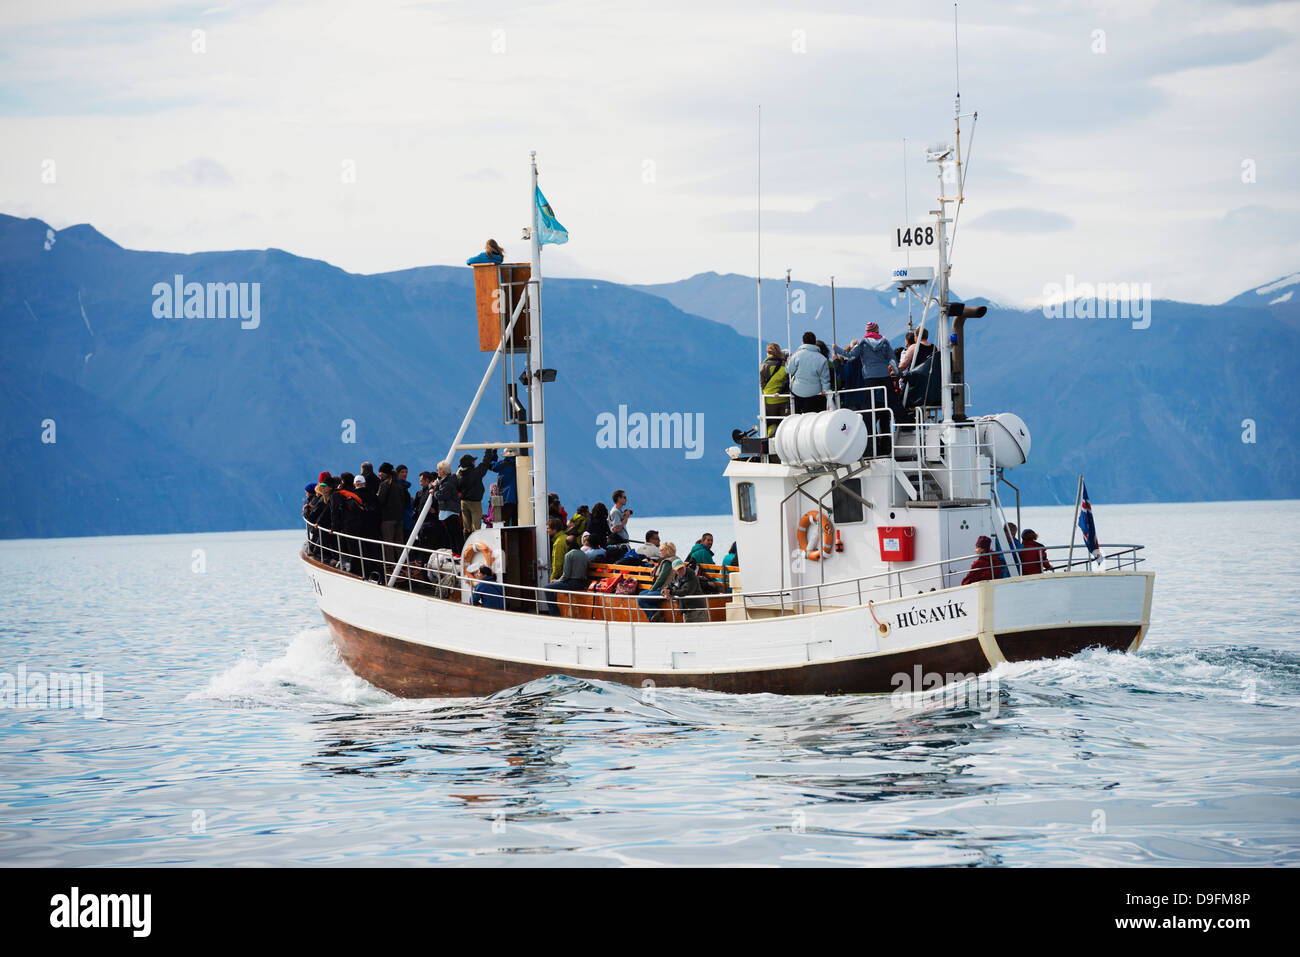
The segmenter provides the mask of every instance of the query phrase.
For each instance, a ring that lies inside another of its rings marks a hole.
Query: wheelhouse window
[[[755,487],[752,482],[742,482],[737,484],[737,514],[740,521],[748,523],[757,521],[757,507]]]
[[[861,492],[861,478],[851,478],[838,483],[832,491],[832,506],[833,520],[836,525],[859,523],[864,520],[864,508],[860,500]]]

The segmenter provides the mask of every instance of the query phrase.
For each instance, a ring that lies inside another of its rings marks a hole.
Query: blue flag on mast
[[[1082,484],[1082,491],[1078,525],[1082,533],[1084,547],[1095,560],[1101,560],[1101,553],[1097,536],[1093,514],[1087,491],[1086,484]]]
[[[569,237],[566,229],[556,219],[552,208],[538,186],[536,190],[537,220],[537,226],[539,246],[549,243],[554,244],[562,244],[567,242]]]

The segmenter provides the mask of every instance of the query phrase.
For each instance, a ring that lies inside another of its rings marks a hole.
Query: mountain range
[[[56,231],[40,220],[0,215],[0,377],[5,393],[0,452],[27,480],[0,515],[0,538],[279,528],[296,524],[304,485],[322,471],[358,471],[361,461],[407,463],[413,476],[444,456],[488,360],[478,348],[471,269],[437,266],[364,276],[275,249],[181,254],[124,249],[87,224]],[[1012,475],[1027,505],[1073,501],[1076,473],[1086,474],[1094,503],[1297,497],[1296,407],[1276,401],[1295,379],[1300,320],[1297,273],[1212,306],[1156,300],[1147,329],[1121,319],[1059,319],[991,304],[988,315],[967,325],[967,364],[973,414],[1013,410],[1028,422],[1034,439],[1030,462]],[[544,280],[545,365],[559,372],[546,394],[551,484],[570,509],[625,487],[639,514],[716,514],[730,510],[722,471],[733,428],[753,425],[756,407],[755,279],[704,272],[672,285],[634,286],[580,279]],[[681,448],[600,448],[596,417],[626,411],[703,414],[702,457]],[[892,337],[907,325],[907,304],[891,289],[836,288],[834,330],[845,344],[873,319]],[[182,284],[244,284],[245,303],[257,305],[256,323],[230,309],[216,319],[169,307],[178,276]],[[798,283],[792,337],[809,328],[830,342],[832,323],[828,288]],[[491,383],[466,441],[507,440],[500,380]],[[785,342],[784,280],[764,282],[764,338]]]

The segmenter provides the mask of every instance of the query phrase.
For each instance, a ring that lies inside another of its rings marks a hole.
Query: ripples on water
[[[1296,720],[1300,674],[1289,607],[1295,593],[1297,502],[1230,505],[1099,507],[1098,522],[1120,518],[1153,547],[1157,578],[1154,631],[1139,655],[1086,652],[1072,659],[1000,666],[979,689],[990,698],[732,696],[684,689],[643,690],[556,675],[485,699],[400,701],[364,683],[339,661],[293,558],[295,535],[221,535],[3,544],[0,569],[14,583],[0,627],[1,670],[102,670],[106,676],[103,718],[62,711],[0,711],[0,860],[9,864],[397,864],[456,863],[1021,865],[1296,863],[1300,856]],[[1069,510],[1025,511],[1035,528],[1068,526]],[[1178,543],[1194,536],[1223,562],[1184,557]],[[204,572],[194,572],[194,549],[203,549]]]

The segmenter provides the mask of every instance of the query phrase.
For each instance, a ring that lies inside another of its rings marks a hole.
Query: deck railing
[[[304,553],[313,560],[382,585],[393,578],[393,587],[428,597],[458,602],[482,580],[463,573],[463,561],[449,551],[413,547],[394,578],[395,564],[403,545],[335,532],[307,522]],[[922,594],[947,587],[944,580],[969,568],[978,555],[972,554],[895,570],[888,570],[846,580],[813,583],[757,592],[732,592],[728,597],[742,608],[746,619],[860,606],[871,602]],[[1070,559],[1068,545],[1043,546],[1050,563],[1052,554],[1066,556],[1043,575],[1099,566],[1099,571],[1137,570],[1144,561],[1142,545],[1112,545],[1099,561],[1087,557]],[[565,590],[499,582],[507,610],[538,612],[556,605],[555,598]],[[610,620],[628,611],[629,600],[639,596],[583,591]],[[1002,552],[1001,557],[1011,578],[1021,574],[1016,553]],[[683,611],[698,610],[690,600],[721,597],[717,595],[687,596],[685,609],[677,599],[665,606]]]
[[[737,593],[736,597],[744,602],[748,618],[750,610],[761,610],[770,615],[774,610],[784,614],[857,606],[872,602],[923,594],[950,586],[944,581],[958,574],[965,575],[979,555],[973,553],[939,561],[837,581],[811,583],[764,591]],[[1098,571],[1135,571],[1147,560],[1140,553],[1145,547],[1140,545],[1114,545],[1098,560],[1086,557],[1069,559],[1070,545],[1042,546],[1052,568],[1027,577],[1034,577],[1081,569],[1091,571],[1098,564]],[[1002,559],[1009,577],[1021,577],[1020,553],[1009,551],[988,553]],[[1051,562],[1051,554],[1065,555],[1060,566]],[[917,572],[928,572],[917,577]]]

